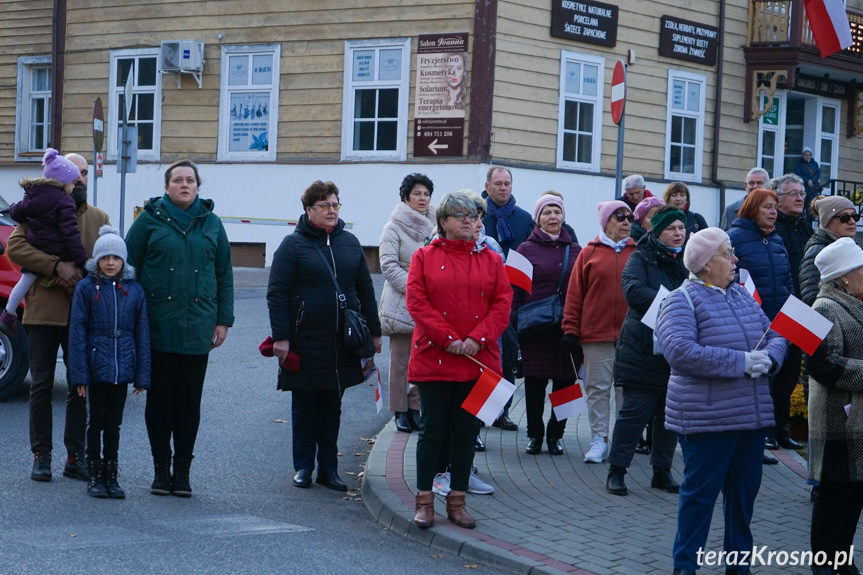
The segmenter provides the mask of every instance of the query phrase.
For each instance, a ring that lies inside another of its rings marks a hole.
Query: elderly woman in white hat
[[[735,281],[736,257],[727,234],[719,228],[708,228],[691,235],[684,253],[684,264],[691,273],[688,280],[667,296],[655,332],[671,371],[666,398],[666,428],[678,433],[684,461],[684,479],[680,487],[677,535],[673,547],[674,575],[693,575],[698,568],[698,553],[706,544],[715,502],[722,490],[725,529],[724,548],[726,552],[752,551],[753,539],[749,526],[762,475],[762,455],[766,429],[775,423],[768,376],[777,372],[785,356],[787,342],[775,332],[768,329],[770,322],[755,299]],[[749,574],[749,566],[742,563],[727,566],[726,572]]]
[[[824,248],[814,260],[820,272],[822,284],[813,308],[835,325],[810,358],[808,364],[810,379],[808,406],[809,412],[809,477],[821,486],[815,491],[810,538],[814,556],[832,560],[838,552],[853,553],[853,542],[863,503],[863,381],[863,251],[851,238],[841,238]],[[835,569],[837,573],[859,575],[851,554],[848,565]],[[830,575],[835,572],[829,566],[815,564],[812,571],[817,575]]]

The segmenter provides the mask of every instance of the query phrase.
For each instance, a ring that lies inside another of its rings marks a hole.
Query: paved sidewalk
[[[478,521],[476,530],[460,529],[446,519],[444,498],[436,497],[436,526],[420,531],[412,522],[415,491],[415,451],[417,435],[397,432],[392,420],[380,434],[367,463],[362,490],[364,502],[375,519],[392,530],[468,560],[498,566],[509,572],[538,575],[672,574],[671,547],[676,530],[677,496],[649,487],[652,473],[648,456],[636,455],[626,479],[630,495],[623,497],[608,494],[605,488],[607,464],[589,465],[582,462],[590,437],[586,413],[569,422],[564,439],[565,455],[549,456],[544,445],[541,455],[524,454],[527,441],[523,388],[519,386],[509,415],[520,425],[516,433],[488,427],[481,429],[488,450],[475,455],[480,477],[497,489],[492,496],[467,495],[468,508]],[[795,453],[778,449],[779,465],[764,467],[763,483],[756,504],[752,528],[756,545],[787,552],[808,550],[811,507],[804,460]],[[706,550],[722,550],[723,526],[721,496],[715,510]],[[752,566],[754,575],[811,573],[807,566]],[[683,462],[678,450],[672,472],[681,482]],[[699,574],[724,574],[724,567],[702,567]],[[859,533],[854,547],[863,548],[863,538]]]

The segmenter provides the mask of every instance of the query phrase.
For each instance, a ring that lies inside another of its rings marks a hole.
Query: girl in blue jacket
[[[138,394],[150,387],[150,339],[145,294],[140,284],[135,281],[135,269],[127,263],[127,248],[117,230],[103,225],[93,250],[93,258],[86,263],[89,275],[76,285],[72,306],[69,333],[69,367],[72,383],[81,397],[89,397],[89,418],[86,453],[90,478],[87,489],[88,495],[100,498],[124,498],[125,494],[117,481],[117,465],[120,427],[129,384],[134,383],[134,393]]]

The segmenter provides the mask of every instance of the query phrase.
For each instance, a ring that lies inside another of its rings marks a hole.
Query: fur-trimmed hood
[[[134,267],[127,262],[125,262],[121,274],[121,280],[132,280],[136,279],[136,271]],[[85,267],[87,271],[91,273],[94,277],[98,268],[97,260],[91,258],[86,262]],[[107,280],[107,276],[99,276],[103,278]]]
[[[19,186],[25,189],[29,187],[44,185],[56,186],[62,189],[66,186],[58,180],[51,178],[47,178],[43,176],[37,177],[24,177],[19,182]]]
[[[426,214],[422,214],[413,209],[406,202],[399,202],[391,214],[390,220],[401,230],[415,241],[419,242],[430,236],[432,230],[436,224],[435,213],[436,215],[436,207],[432,205],[429,206],[429,210]]]

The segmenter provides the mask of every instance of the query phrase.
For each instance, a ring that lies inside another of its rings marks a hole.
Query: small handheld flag
[[[525,290],[528,294],[532,293],[532,284],[533,266],[527,258],[513,249],[508,253],[505,268],[510,283]]]
[[[769,327],[778,333],[810,355],[815,351],[831,329],[834,324],[793,295],[787,300]]]
[[[481,374],[470,393],[463,403],[462,408],[474,415],[490,427],[498,417],[506,403],[513,394],[517,387],[489,369],[485,369]]]
[[[744,269],[740,269],[740,282],[749,294],[750,293],[759,305],[763,304],[760,296],[757,291],[754,281],[751,275],[748,271]]]
[[[587,407],[580,384],[576,382],[575,384],[549,394],[549,398],[551,402],[554,413],[558,421],[562,421],[580,413],[587,412]]]

